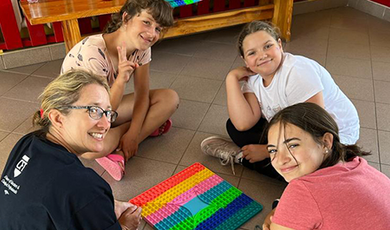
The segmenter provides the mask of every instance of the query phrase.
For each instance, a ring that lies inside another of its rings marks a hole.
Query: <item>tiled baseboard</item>
[[[293,15],[295,15],[313,12],[328,9],[347,6],[348,0],[305,0],[307,1],[302,1],[294,3],[293,10]]]
[[[376,17],[386,21],[390,21],[390,7],[382,5],[372,1],[368,0],[348,0],[348,6]]]
[[[22,49],[6,52],[0,55],[0,69],[8,69],[23,66],[40,63],[63,58],[66,56],[65,47],[64,43],[56,43],[54,44]]]

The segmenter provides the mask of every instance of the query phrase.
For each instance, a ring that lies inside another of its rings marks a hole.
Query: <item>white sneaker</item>
[[[241,149],[235,144],[230,140],[217,136],[212,136],[203,140],[201,144],[201,148],[202,152],[208,155],[219,158],[222,165],[226,165],[230,163],[232,167],[233,174],[235,175],[234,167],[234,163],[241,163],[242,155]]]

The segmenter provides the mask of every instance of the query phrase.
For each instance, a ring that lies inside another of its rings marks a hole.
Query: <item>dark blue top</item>
[[[89,229],[93,230],[106,229],[112,230],[121,229],[114,211],[114,202],[111,188],[94,170],[84,167],[76,155],[69,152],[63,147],[46,140],[41,132],[35,132],[26,135],[20,139],[11,152],[1,178],[0,187],[0,229],[26,229],[30,230],[35,229]]]

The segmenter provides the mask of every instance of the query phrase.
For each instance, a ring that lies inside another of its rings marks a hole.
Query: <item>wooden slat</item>
[[[1,46],[1,49],[13,49],[22,48],[23,46],[18,27],[13,10],[11,1],[9,0],[0,0],[1,11],[0,16],[0,26],[3,36],[5,43],[5,44]]]
[[[229,26],[237,25],[249,22],[255,20],[267,20],[272,19],[274,5],[268,5],[266,6],[260,6],[242,9],[227,11],[219,13],[215,13],[207,15],[200,17],[199,16],[195,17],[182,19],[178,19],[174,27],[171,27],[164,36],[164,38],[172,37],[204,31],[221,28]]]
[[[229,9],[234,9],[241,8],[241,0],[229,0]]]
[[[199,15],[208,14],[210,11],[210,4],[209,0],[204,0],[198,3],[198,9],[197,14]]]
[[[224,11],[225,9],[225,0],[214,0],[213,3],[213,12],[217,12]]]
[[[272,21],[272,23],[276,25],[280,29],[282,38],[284,38],[287,42],[290,41],[291,35],[292,12],[293,10],[293,0],[274,0],[275,7],[274,9],[274,13]]]
[[[77,19],[73,19],[73,20],[64,21],[62,22],[62,26],[65,44],[66,46],[66,52],[67,52],[75,45],[81,40],[81,36],[79,28]]]

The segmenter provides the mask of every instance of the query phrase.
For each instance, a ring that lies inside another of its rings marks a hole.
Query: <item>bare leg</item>
[[[150,91],[150,106],[145,118],[140,134],[140,143],[145,139],[153,132],[168,120],[171,115],[175,112],[179,104],[179,97],[175,91],[168,89],[158,89]],[[84,153],[81,157],[88,159],[94,159],[102,157],[112,153],[119,154],[123,156],[123,152],[119,151],[115,152],[121,138],[128,130],[131,124],[131,120],[133,112],[134,100],[134,94],[132,93],[124,96],[117,111],[119,115],[116,121],[113,125],[114,127],[110,129],[104,140],[104,150],[98,153],[94,152]]]

